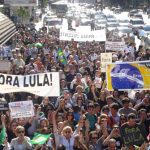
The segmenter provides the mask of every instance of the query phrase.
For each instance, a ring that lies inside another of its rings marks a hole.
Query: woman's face
[[[17,123],[15,122],[14,121],[11,125],[12,132],[13,131],[15,131],[17,126]]]
[[[65,87],[66,85],[66,83],[63,79],[61,82],[61,87]]]
[[[117,97],[118,95],[118,91],[114,91],[114,96]]]
[[[25,133],[24,129],[18,129],[17,134],[16,132],[17,136],[17,137],[22,138],[23,138]]]
[[[47,127],[47,124],[45,120],[42,120],[40,123],[41,128]]]
[[[104,98],[106,95],[103,91],[102,93],[101,91],[100,96]]]
[[[70,129],[66,129],[64,132],[64,137],[65,135],[66,139],[70,139],[71,135],[72,134]]]
[[[121,125],[127,122],[127,119],[125,117],[121,117],[123,118],[120,118]]]
[[[57,122],[63,122],[64,121],[62,116],[60,115],[58,115],[57,120]]]
[[[48,105],[49,101],[48,97],[44,98],[43,103],[45,104],[43,105]]]
[[[82,97],[78,97],[77,100],[77,104],[81,105],[83,102],[83,101]]]
[[[73,114],[72,113],[68,113],[67,118],[67,120],[72,121],[73,119]]]

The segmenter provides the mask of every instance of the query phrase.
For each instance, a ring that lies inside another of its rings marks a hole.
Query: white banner
[[[33,102],[31,101],[20,101],[18,102],[10,102],[9,105],[10,112],[11,118],[17,118],[26,117],[30,117],[34,116]]]
[[[83,42],[89,41],[90,42],[94,40],[97,41],[106,41],[106,34],[105,29],[101,30],[91,31],[75,32],[77,31],[62,30],[61,28],[60,32],[59,37],[60,40],[65,41],[72,41],[70,40],[74,39],[74,41],[78,41]]]
[[[4,93],[21,92],[26,92],[41,96],[59,96],[60,94],[59,74],[58,72],[50,72],[52,73],[48,73],[32,74],[23,76],[19,75],[18,75],[0,74],[0,93]]]
[[[109,51],[120,51],[125,50],[126,47],[125,42],[116,42],[106,41],[105,44],[105,49]]]
[[[101,70],[102,72],[106,72],[106,64],[112,63],[112,53],[101,53]]]
[[[4,4],[6,5],[17,6],[37,6],[38,2],[38,0],[4,0]]]

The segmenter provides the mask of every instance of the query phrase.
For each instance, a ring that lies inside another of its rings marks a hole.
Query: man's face
[[[89,107],[88,110],[89,113],[92,114],[93,114],[94,108],[95,107]]]
[[[136,124],[136,119],[135,118],[131,118],[127,121],[133,126]]]
[[[147,117],[147,116],[146,112],[142,111],[141,113],[140,111],[140,117],[143,121],[144,118],[144,121]]]
[[[124,102],[123,105],[124,108],[129,108],[129,102]]]
[[[93,143],[96,143],[98,139],[98,135],[96,134],[92,134],[91,139]]]

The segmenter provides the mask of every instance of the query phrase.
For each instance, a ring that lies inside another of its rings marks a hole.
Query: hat
[[[68,93],[70,93],[69,90],[65,90],[64,89],[63,94]]]
[[[113,128],[119,128],[119,127],[116,123],[115,125],[114,123]]]
[[[14,50],[18,51],[21,49],[17,48]]]
[[[19,57],[22,56],[20,53],[18,55]]]
[[[17,51],[14,49],[13,48],[12,53]]]
[[[114,55],[113,53],[112,58],[118,58],[118,57],[115,53]]]
[[[123,104],[127,102],[129,103],[131,101],[127,98],[124,98],[122,101]]]

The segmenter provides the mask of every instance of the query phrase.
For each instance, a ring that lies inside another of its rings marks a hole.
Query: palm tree
[[[23,7],[19,7],[19,9],[17,9],[17,16],[21,18],[21,23],[25,23],[24,22],[28,17],[29,19],[30,14],[29,16],[29,11],[25,8]]]

